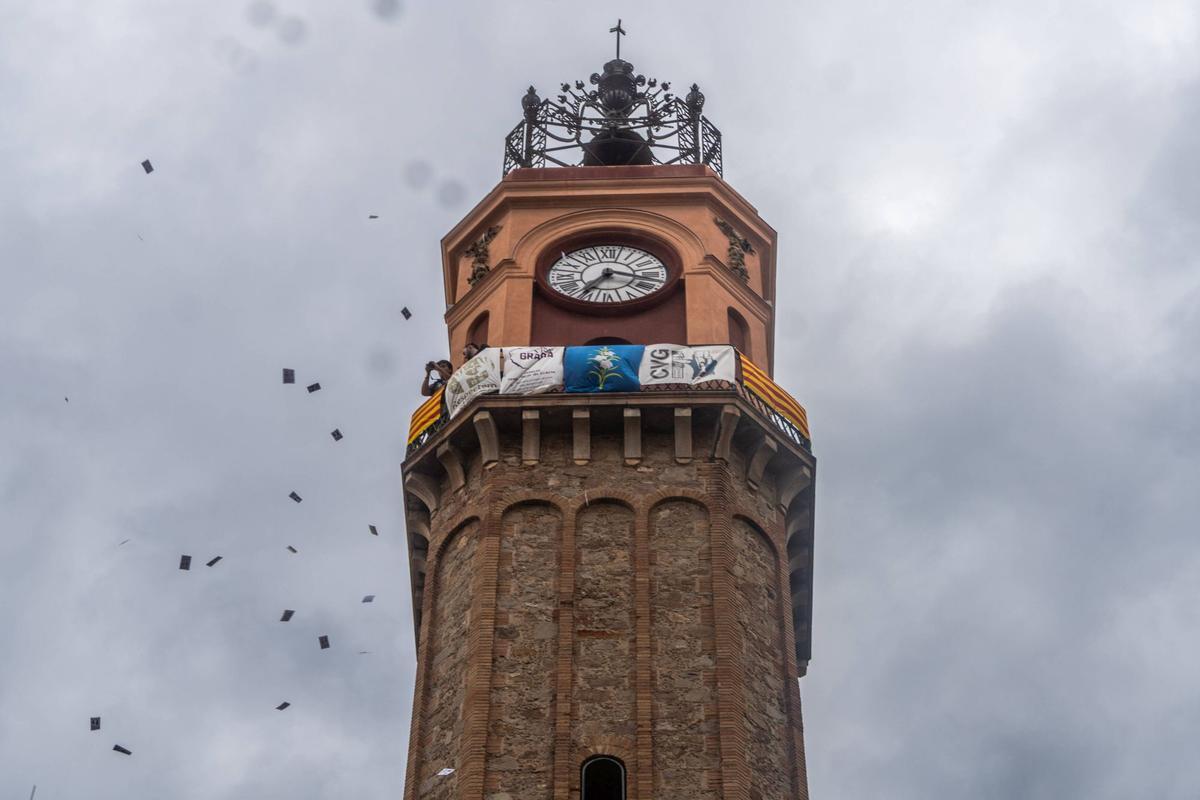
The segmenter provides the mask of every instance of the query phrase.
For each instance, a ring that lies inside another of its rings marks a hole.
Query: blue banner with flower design
[[[639,371],[645,345],[595,345],[571,347],[566,347],[563,363],[565,392],[581,393],[610,392],[636,392],[640,390]]]

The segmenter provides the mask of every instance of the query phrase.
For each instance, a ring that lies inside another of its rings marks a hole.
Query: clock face
[[[667,283],[668,271],[663,262],[655,255],[632,246],[599,244],[561,253],[561,257],[550,266],[547,275],[550,286],[561,295],[577,300],[603,304],[621,303],[641,299],[661,289]]]

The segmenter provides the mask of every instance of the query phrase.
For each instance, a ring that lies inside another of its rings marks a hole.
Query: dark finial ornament
[[[749,281],[749,272],[745,265],[745,256],[755,252],[749,240],[743,237],[727,222],[720,218],[713,218],[716,225],[728,239],[729,244],[727,252],[728,268],[739,278],[744,281]]]
[[[483,235],[465,250],[465,255],[472,257],[472,268],[467,280],[472,286],[487,276],[491,268],[488,263],[490,242],[496,237],[502,226],[490,226]]]
[[[704,164],[719,174],[723,173],[721,133],[702,113],[706,98],[695,83],[683,100],[670,94],[670,84],[636,73],[634,66],[620,57],[620,37],[626,33],[619,22],[611,31],[617,37],[617,57],[605,63],[602,72],[590,75],[590,87],[582,81],[560,83],[561,93],[554,99],[541,99],[532,85],[521,99],[524,118],[505,139],[504,175],[517,168],[557,166],[603,166],[668,164]]]
[[[542,102],[534,87],[531,84],[522,100],[522,107],[526,121],[536,121],[538,110]]]
[[[628,33],[622,28],[620,19],[619,18],[617,25],[609,30],[610,33],[616,33],[616,59],[620,60],[620,37]]]

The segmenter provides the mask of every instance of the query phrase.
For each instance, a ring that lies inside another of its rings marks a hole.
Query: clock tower
[[[555,99],[542,99],[532,86],[521,100],[523,118],[505,139],[503,179],[441,241],[450,351],[457,356],[468,342],[489,344],[413,415],[403,475],[418,660],[405,800],[794,800],[808,797],[798,683],[809,663],[815,461],[803,408],[773,381],[776,233],[722,177],[721,135],[702,113],[706,99],[695,84],[681,97],[617,56],[586,82],[563,83]]]

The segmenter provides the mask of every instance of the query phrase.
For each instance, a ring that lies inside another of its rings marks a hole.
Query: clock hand
[[[582,294],[586,294],[592,290],[599,282],[609,277],[613,274],[611,269],[605,268],[601,275],[600,275],[589,282],[583,287]]]

